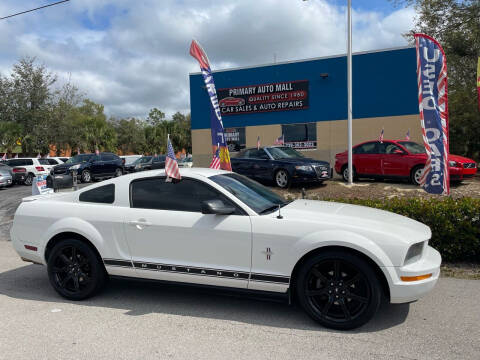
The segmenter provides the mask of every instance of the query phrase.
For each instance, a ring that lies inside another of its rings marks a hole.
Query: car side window
[[[114,156],[111,154],[101,154],[101,160],[104,161],[112,161],[114,160]]]
[[[269,157],[266,153],[264,149],[251,149],[249,155],[250,158],[259,159],[269,159]]]
[[[58,165],[58,163],[55,159],[47,158],[49,159],[45,159],[47,160],[49,165]]]
[[[400,147],[392,143],[382,143],[384,144],[379,144],[379,153],[382,154],[394,154],[396,150],[400,150],[400,151],[404,152]]]
[[[51,165],[50,161],[48,160],[50,159],[39,158],[38,161],[40,165]],[[56,166],[56,163],[55,164]]]
[[[227,198],[206,184],[196,180],[185,178],[178,182],[166,182],[164,177],[146,178],[132,181],[130,188],[131,204],[131,208],[138,208],[162,210],[182,211],[193,212],[201,212],[201,203],[207,200],[220,199],[227,205],[235,207],[237,210],[234,214],[242,214],[242,212]]]
[[[88,191],[82,192],[79,197],[80,202],[102,203],[107,204],[112,204],[115,199],[115,184],[108,184]]]
[[[378,143],[374,142],[369,142],[371,143],[366,143],[355,148],[354,151],[355,154],[373,154],[377,153],[376,144]]]

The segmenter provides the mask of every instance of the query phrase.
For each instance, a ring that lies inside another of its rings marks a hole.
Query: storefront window
[[[246,147],[246,143],[245,128],[227,128],[225,129],[225,133],[226,141],[228,146],[229,152],[237,152],[245,148]]]
[[[315,149],[317,145],[316,123],[308,123],[304,124],[296,124],[282,125],[282,133],[284,136],[285,145],[298,149]]]

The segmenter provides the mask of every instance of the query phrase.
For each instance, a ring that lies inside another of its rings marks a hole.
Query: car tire
[[[81,182],[84,183],[88,183],[92,181],[92,176],[90,171],[88,170],[83,170],[81,174]]]
[[[24,185],[31,186],[33,182],[34,176],[35,178],[34,174],[30,173],[26,176],[26,177],[24,181]]]
[[[103,288],[108,277],[103,264],[93,249],[83,242],[77,239],[67,239],[60,242],[54,246],[48,259],[47,268],[48,276],[51,284],[57,293],[70,300],[82,300],[94,295]]]
[[[296,278],[296,291],[299,302],[308,315],[325,327],[340,330],[348,330],[362,326],[372,318],[379,308],[382,297],[382,292],[379,280],[371,266],[363,259],[348,252],[336,251],[326,251],[310,258],[302,265]]]
[[[341,170],[342,177],[345,182],[348,182],[348,165],[344,165]],[[354,166],[352,168],[353,174],[352,178],[355,179],[356,179],[356,170]]]
[[[123,170],[121,168],[117,168],[115,171],[114,177],[118,177],[123,175]]]
[[[422,165],[418,165],[420,166],[415,166],[411,171],[410,178],[411,182],[415,185],[420,186],[420,179],[423,172],[424,166]]]
[[[281,188],[287,188],[290,184],[291,181],[290,176],[287,170],[283,169],[276,170],[274,180],[276,185]]]

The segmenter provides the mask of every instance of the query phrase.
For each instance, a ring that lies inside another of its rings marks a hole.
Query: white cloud
[[[126,0],[81,0],[20,16],[0,23],[1,39],[0,69],[11,68],[13,62],[21,56],[35,56],[51,70],[65,79],[69,76],[90,99],[104,104],[108,114],[116,116],[146,116],[149,109],[155,106],[170,114],[176,111],[189,112],[188,72],[198,71],[198,64],[187,54],[192,37],[198,39],[207,51],[214,69],[261,64],[272,62],[274,54],[281,61],[345,53],[345,28],[346,20],[345,9],[322,0],[299,1],[287,0],[225,0],[221,2],[212,0],[164,1],[148,0],[135,2]],[[402,35],[411,28],[415,12],[411,9],[400,9],[387,16],[376,12],[354,11],[354,52],[405,45]],[[5,14],[37,6],[35,1],[22,1],[22,9],[18,8],[18,1],[9,0],[0,5],[0,13]]]

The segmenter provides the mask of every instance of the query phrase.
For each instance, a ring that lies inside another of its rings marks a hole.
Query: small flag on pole
[[[168,135],[167,142],[167,154],[165,162],[165,172],[167,176],[166,182],[170,182],[172,177],[173,178],[180,180],[182,178],[181,177],[177,161],[175,155],[174,150]]]
[[[406,134],[406,140],[409,141],[410,139],[410,130],[409,128]]]
[[[218,145],[215,153],[213,156],[212,160],[210,164],[209,168],[214,169],[220,169],[220,156],[219,152],[220,150],[220,146]]]
[[[81,148],[77,147],[77,154],[80,154],[81,152],[80,153],[80,149]]]
[[[274,142],[274,145],[284,145],[284,135],[282,134],[281,136],[277,138]]]
[[[37,159],[41,158],[41,156],[39,152],[37,155]]]
[[[379,142],[382,143],[383,143],[384,135],[384,129],[383,126],[379,137]]]
[[[257,139],[257,151],[260,147],[260,136],[258,136]]]
[[[99,150],[97,147],[95,150],[95,154],[98,155],[100,154]]]
[[[5,152],[2,158],[2,160],[6,160],[7,159],[6,154],[7,156],[6,152]]]
[[[18,154],[17,152],[14,158],[17,159],[18,159]]]

